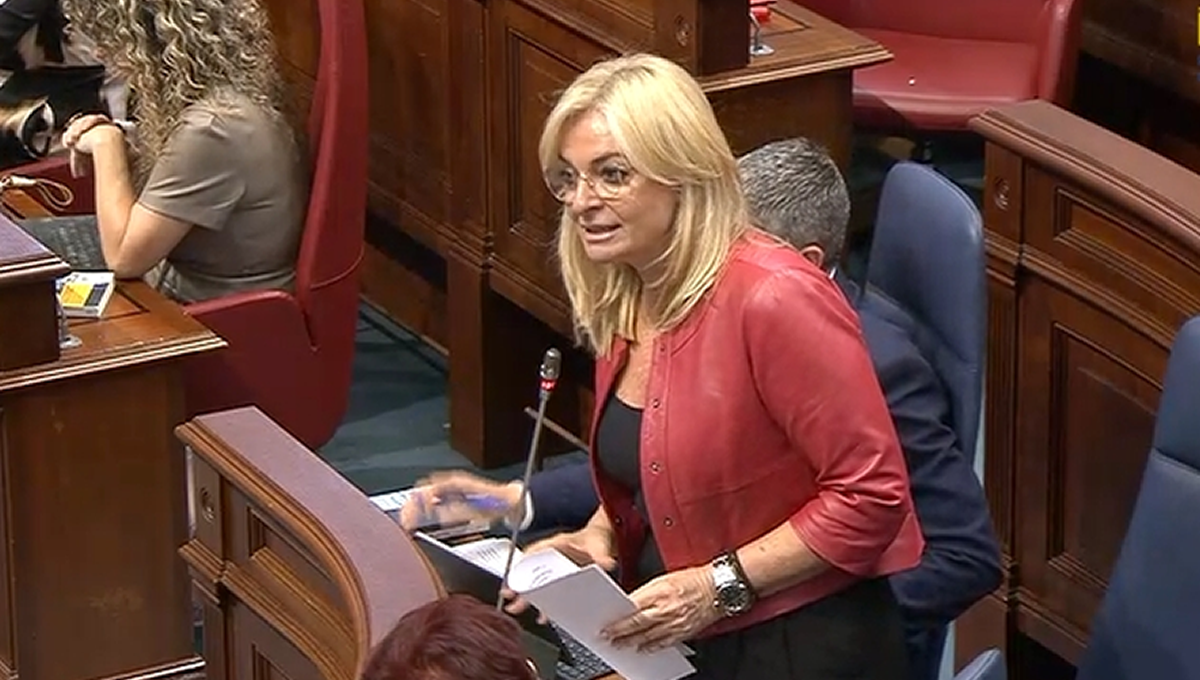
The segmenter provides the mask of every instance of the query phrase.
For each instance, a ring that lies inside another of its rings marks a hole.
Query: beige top
[[[138,200],[147,209],[195,225],[169,255],[157,282],[160,290],[179,301],[194,302],[248,290],[292,288],[307,199],[299,159],[285,123],[246,99],[218,108],[197,104],[183,111],[180,124],[159,157]]]

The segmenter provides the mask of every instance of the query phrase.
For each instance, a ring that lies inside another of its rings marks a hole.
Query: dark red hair
[[[529,664],[521,642],[521,630],[516,621],[502,612],[467,596],[453,595],[445,599],[429,603],[406,614],[373,650],[364,668],[361,680],[535,680],[536,676]]]

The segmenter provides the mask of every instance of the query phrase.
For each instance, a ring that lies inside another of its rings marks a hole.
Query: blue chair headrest
[[[986,328],[986,277],[982,219],[976,205],[958,186],[928,166],[902,161],[891,168],[883,184],[866,279],[898,303],[935,338],[934,347],[921,347],[950,395],[954,427],[964,453],[973,459],[979,427]]]

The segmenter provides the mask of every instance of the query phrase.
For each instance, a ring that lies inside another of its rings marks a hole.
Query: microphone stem
[[[501,584],[503,589],[507,584],[515,554],[518,536],[525,519],[525,515],[528,505],[529,484],[535,465],[538,447],[545,417],[545,413],[552,389],[540,389],[539,394],[538,406],[534,422],[534,428],[523,474],[521,491],[518,501],[520,512],[519,519],[511,524],[510,545],[507,556]],[[497,595],[496,609],[502,609],[504,602],[504,597],[502,592]]]

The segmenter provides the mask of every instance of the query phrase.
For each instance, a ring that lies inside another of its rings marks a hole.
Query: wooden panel
[[[0,328],[22,328],[25,332],[0,334],[0,371],[53,361],[59,357],[58,325],[55,302],[55,279],[67,273],[69,269],[66,264],[4,215],[0,215]]]
[[[370,89],[371,162],[370,167],[372,205],[381,209],[382,213],[434,245],[441,239],[454,238],[449,209],[452,129],[447,123],[451,113],[451,90],[468,84],[456,82],[450,66],[450,0],[366,0],[365,7],[369,28],[368,47],[371,82],[387,85]],[[403,27],[403,39],[381,35],[382,28]]]
[[[183,416],[182,389],[175,367],[150,366],[44,385],[34,390],[0,394],[5,414],[5,471],[12,577],[19,586],[13,599],[18,670],[22,678],[83,680],[180,661],[190,656],[186,576],[173,551],[185,538],[183,454],[168,433]],[[79,654],[63,654],[64,645],[80,650]]]
[[[552,259],[561,205],[549,194],[542,179],[537,150],[543,121],[553,106],[558,93],[592,62],[609,54],[604,48],[554,23],[516,2],[499,3],[499,21],[495,22],[492,59],[502,65],[492,82],[494,109],[492,148],[493,177],[507,177],[507,182],[493,182],[494,250],[497,290],[554,327],[569,330],[569,314],[562,285]]]
[[[249,501],[242,493],[230,493],[228,513],[229,522],[225,528],[230,550],[229,560],[239,571],[239,578],[254,579],[255,587],[265,594],[284,602],[294,596],[298,584],[305,584],[303,609],[321,612],[327,619],[336,620],[332,613],[339,604],[340,596],[331,577],[319,567],[311,553],[300,547],[273,522],[264,511]],[[343,629],[343,633],[349,638],[350,631]]]
[[[1031,264],[1042,268],[1046,277],[1074,277],[1072,283],[1081,293],[1166,342],[1191,313],[1200,308],[1200,292],[1186,284],[1200,279],[1200,265],[1180,241],[1161,231],[1150,229],[1133,217],[1042,170],[1030,169],[1027,189],[1029,214],[1026,225]]]
[[[191,504],[192,536],[206,548],[214,560],[223,561],[228,555],[224,531],[226,524],[226,507],[229,501],[224,497],[225,489],[216,470],[203,459],[198,459],[189,450],[188,455],[192,474],[188,496]]]
[[[322,677],[317,665],[250,608],[235,602],[229,606],[227,615],[230,619],[230,636],[232,647],[229,663],[230,677],[251,680],[308,680]]]
[[[1022,389],[1018,416],[1017,487],[1018,554],[1022,615],[1046,620],[1060,632],[1044,642],[1073,663],[1086,643],[1088,628],[1103,593],[1127,525],[1148,451],[1167,352],[1160,343],[1135,331],[1104,311],[1049,283],[1033,280],[1024,292],[1021,304],[1022,337],[1019,353],[1019,378]]]
[[[13,606],[12,577],[10,565],[13,558],[10,541],[10,521],[9,510],[11,501],[8,491],[8,475],[6,462],[9,457],[5,435],[7,431],[6,416],[4,409],[0,406],[0,675],[6,680],[16,672],[16,649],[14,637],[17,627],[15,616],[16,612]]]
[[[191,448],[201,469],[206,466],[218,476],[225,504],[219,542],[229,547],[225,560],[217,559],[203,542],[194,538],[179,550],[191,573],[194,591],[204,605],[206,674],[210,680],[241,680],[245,678],[286,678],[290,680],[354,680],[366,656],[404,613],[445,593],[410,539],[357,489],[254,407],[202,416],[178,428],[179,437]],[[197,496],[207,474],[194,475]]]
[[[1181,322],[1200,311],[1200,176],[1053,105],[1035,100],[989,112],[971,123],[988,141],[984,211],[988,257],[990,320],[986,393],[987,493],[1005,547],[1012,592],[996,593],[1010,607],[1007,622],[975,616],[966,621],[966,641],[1004,640],[1014,677],[1070,677],[1052,657],[1074,662],[1085,647],[1091,620],[1104,592],[1131,513],[1148,450],[1169,346]]]

